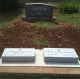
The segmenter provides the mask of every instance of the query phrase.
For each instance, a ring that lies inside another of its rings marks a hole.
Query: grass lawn
[[[66,1],[64,0],[18,0],[21,1],[32,2],[61,2]],[[67,1],[69,2],[73,0],[66,0]],[[80,3],[80,0],[78,0],[76,1],[79,1]],[[74,0],[75,2],[76,0]]]
[[[25,15],[25,9],[23,8],[24,9],[20,8],[22,9],[18,9],[11,11],[3,13],[0,13],[0,27],[6,28],[11,26],[9,24],[12,22],[21,20],[22,15]],[[60,21],[74,23],[76,23],[80,25],[80,13],[68,14],[54,13],[53,12],[53,16],[56,16],[57,20]],[[46,27],[50,26],[50,27],[54,26],[55,29],[56,25],[49,22],[44,21],[44,22],[39,20],[39,22],[38,20],[36,24],[33,24],[36,26],[37,23],[39,27],[41,26],[42,27]],[[52,4],[55,5],[55,4],[56,3]],[[53,11],[54,11],[54,10],[53,9]]]
[[[11,26],[9,25],[11,22],[18,21],[20,20],[22,15],[25,14],[25,10],[23,9],[17,9],[15,10],[3,13],[0,13],[0,27],[7,28]]]
[[[52,15],[56,16],[57,20],[65,22],[76,23],[80,25],[80,13],[68,14],[64,14],[56,13]]]
[[[23,8],[19,9],[16,10],[12,11],[11,11],[4,13],[0,13],[0,27],[7,28],[5,27],[10,27],[10,25],[9,25],[11,22],[18,21],[21,19],[22,15],[25,15],[25,9],[21,9]],[[76,23],[80,25],[80,13],[70,14],[66,14],[54,13],[53,16],[56,16],[57,20],[60,21],[74,23]],[[44,21],[45,22],[38,20],[40,21],[36,21],[38,22],[34,25],[38,24],[38,26],[45,27],[49,27],[48,26],[52,27],[54,25],[55,28],[56,26],[56,25],[52,23]],[[42,26],[42,25],[43,25],[44,26]]]
[[[34,77],[30,76],[29,77],[23,76],[15,76],[11,75],[13,76],[5,75],[7,76],[1,76],[0,78],[3,79],[80,79],[77,77],[72,77],[62,76],[58,76],[52,75],[54,76],[50,75],[38,76],[37,77],[35,76],[36,77],[32,76]]]

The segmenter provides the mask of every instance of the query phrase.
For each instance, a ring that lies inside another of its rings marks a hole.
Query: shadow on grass
[[[23,1],[30,2],[61,2],[66,1],[64,0],[25,0]],[[68,2],[73,1],[71,0],[66,0]],[[80,1],[80,0],[77,0],[79,3]],[[19,0],[22,1],[24,0]],[[76,1],[76,0],[73,0],[75,1]]]
[[[6,12],[2,13],[0,13],[0,23],[8,22],[13,20],[23,13],[23,11],[19,8],[17,8],[17,9]]]
[[[49,74],[45,75],[44,74],[40,76],[39,77],[36,73],[36,76],[32,74],[31,73],[31,77],[30,74],[24,74],[26,75],[21,74],[19,75],[4,75],[6,76],[2,75],[1,74],[0,79],[80,79],[79,77],[75,76],[71,75],[73,76],[69,76],[63,75],[64,76],[59,75],[61,76],[57,75],[47,75]]]

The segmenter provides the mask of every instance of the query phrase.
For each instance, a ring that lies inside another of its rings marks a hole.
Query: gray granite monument
[[[44,61],[47,62],[67,62],[78,63],[79,58],[74,49],[72,48],[45,48],[43,49],[44,53]]]
[[[39,3],[26,3],[25,6],[26,11],[26,15],[24,15],[22,16],[22,20],[31,19],[51,19],[56,20],[56,17],[53,17],[53,5],[49,4]]]
[[[23,62],[28,61],[35,61],[35,49],[33,48],[5,48],[4,52],[3,53],[1,59],[2,57],[2,62],[6,62],[11,61],[11,62],[16,61],[25,61]]]

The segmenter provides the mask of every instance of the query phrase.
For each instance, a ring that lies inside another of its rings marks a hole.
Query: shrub
[[[70,2],[72,3],[67,3],[66,1],[64,2],[59,4],[59,8],[61,13],[72,13],[80,11],[79,10],[79,6],[78,2],[74,1]]]
[[[17,7],[18,1],[19,0],[0,0],[0,12],[3,12],[14,9]]]

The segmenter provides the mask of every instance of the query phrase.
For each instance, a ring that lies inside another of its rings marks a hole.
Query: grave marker
[[[72,62],[77,63],[79,58],[74,49],[72,48],[44,48],[43,52],[44,50],[44,61],[47,62],[51,62],[49,61],[54,62]]]
[[[25,7],[26,11],[26,15],[24,15],[22,16],[22,20],[31,19],[52,19],[56,20],[55,16],[54,18],[53,15],[53,5],[49,4],[39,3],[26,3]]]
[[[5,48],[5,49],[2,55],[2,62],[11,61],[25,61],[23,62],[28,61],[35,61],[35,49],[33,48]]]

